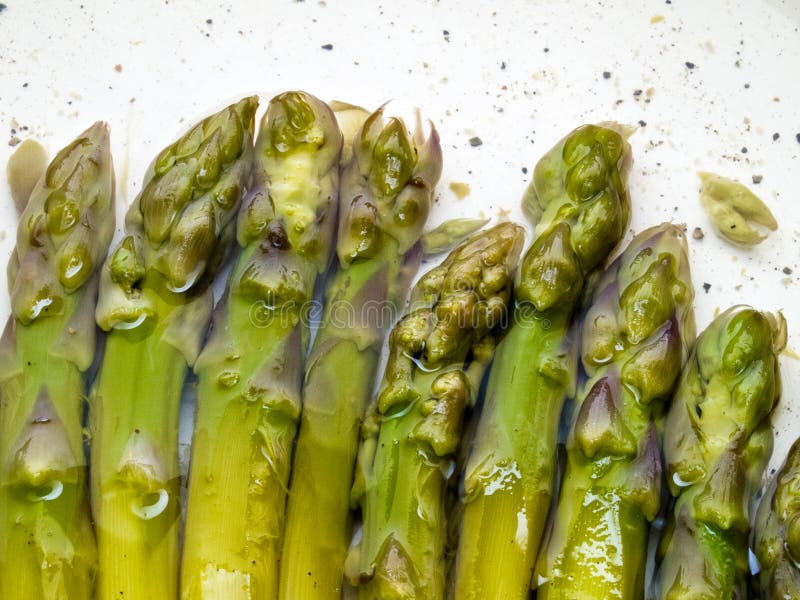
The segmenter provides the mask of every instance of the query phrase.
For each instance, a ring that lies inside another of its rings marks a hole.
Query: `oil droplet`
[[[689,487],[690,486],[697,482],[695,481],[687,481],[682,479],[678,473],[674,471],[672,479],[675,485],[681,488]]]
[[[63,484],[59,479],[31,490],[28,494],[28,499],[34,502],[39,502],[55,500],[60,497],[63,491]]]
[[[488,496],[493,494],[498,491],[510,490],[522,477],[516,462],[513,462],[509,465],[495,465],[489,473],[478,477],[484,482],[484,495]]]
[[[119,321],[113,325],[113,329],[124,330],[131,330],[136,328],[142,324],[146,320],[147,316],[145,313],[141,313],[135,320],[131,321]]]
[[[169,495],[166,490],[161,489],[156,492],[145,494],[132,501],[131,505],[131,509],[134,514],[143,520],[150,520],[158,516],[164,512],[169,503]]]
[[[240,374],[235,371],[225,371],[218,376],[218,382],[222,387],[227,388],[231,388],[237,385],[240,379]]]

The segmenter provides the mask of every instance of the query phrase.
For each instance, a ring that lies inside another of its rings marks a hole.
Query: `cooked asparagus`
[[[508,598],[528,599],[533,566],[553,492],[559,419],[566,396],[573,394],[577,372],[577,349],[572,322],[587,272],[600,265],[625,232],[630,211],[626,182],[631,160],[630,147],[614,126],[584,126],[570,133],[537,163],[529,197],[535,204],[536,219],[533,245],[524,256],[516,289],[517,304],[513,328],[498,346],[482,411],[466,468],[462,501],[463,513],[453,580],[454,597],[460,599]]]
[[[205,334],[212,307],[210,279],[228,245],[232,221],[251,173],[253,119],[258,100],[248,97],[203,120],[159,154],[146,175],[142,191],[128,211],[125,236],[101,271],[100,294],[96,315],[98,325],[109,332],[103,361],[90,401],[92,502],[97,532],[100,568],[96,593],[97,598],[162,599],[178,596],[178,529],[179,511],[178,430],[179,404],[187,367],[194,362]]]
[[[97,289],[96,268],[104,258],[114,230],[114,179],[107,126],[96,122],[54,158],[36,185],[17,196],[22,213],[8,273],[12,312],[0,343],[0,543],[0,597],[6,600],[90,599],[96,570],[97,552],[91,524],[82,425],[85,384],[83,374],[92,363],[95,351],[96,331],[93,315]]]
[[[492,354],[507,314],[514,271],[523,239],[523,229],[517,225],[505,223],[471,237],[417,283],[412,293],[410,312],[394,327],[389,340],[389,356],[381,390],[370,407],[363,426],[353,498],[362,506],[363,528],[361,538],[348,560],[348,578],[360,587],[360,598],[424,598],[433,600],[444,597],[444,549],[447,524],[444,508],[445,488],[454,471],[454,457],[460,442],[464,412],[475,400],[482,376]]]
[[[598,280],[582,324],[582,363],[587,379],[580,390],[567,441],[567,465],[550,536],[539,558],[534,577],[538,599],[638,599],[644,596],[644,575],[649,523],[657,515],[660,506],[661,464],[656,423],[662,418],[663,404],[670,395],[695,336],[692,290],[685,237],[680,227],[666,223],[639,234]]]
[[[340,598],[351,526],[349,498],[358,443],[359,426],[371,394],[381,348],[396,309],[404,301],[409,281],[418,267],[420,255],[417,243],[433,201],[433,190],[441,171],[441,153],[435,128],[426,139],[420,127],[411,138],[403,122],[395,118],[384,120],[380,109],[371,115],[355,139],[353,158],[343,171],[337,269],[326,289],[325,315],[306,369],[302,416],[291,481],[281,575],[281,599]]]
[[[759,592],[762,600],[800,600],[800,522],[800,439],[793,444],[783,465],[770,482],[759,504],[754,524],[753,547],[758,566],[753,578],[753,587]]]
[[[707,600],[743,598],[746,594],[748,563],[747,537],[750,529],[749,505],[753,491],[760,481],[772,449],[772,431],[769,418],[780,394],[780,379],[777,355],[786,343],[786,327],[782,315],[765,314],[748,307],[738,306],[724,312],[701,334],[683,372],[665,423],[664,452],[670,491],[675,500],[668,528],[661,544],[661,562],[655,581],[656,597],[670,600],[687,599]]]
[[[287,92],[272,99],[262,120],[256,145],[255,184],[240,209],[237,236],[242,251],[233,271],[225,301],[215,312],[212,336],[194,366],[199,379],[196,420],[190,474],[188,512],[183,555],[182,596],[186,599],[276,599],[286,496],[293,443],[300,413],[303,360],[310,334],[308,313],[317,276],[327,268],[334,245],[342,135],[329,106],[305,92]]]

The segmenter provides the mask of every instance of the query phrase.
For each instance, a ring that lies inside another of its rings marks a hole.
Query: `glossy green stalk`
[[[555,484],[556,449],[559,421],[565,399],[574,393],[577,370],[577,345],[571,324],[588,272],[600,265],[625,232],[630,210],[626,182],[631,160],[630,147],[615,127],[590,125],[575,129],[537,163],[528,197],[528,212],[536,216],[534,243],[523,258],[517,289],[513,328],[498,346],[489,380],[486,397],[466,467],[462,505],[462,519],[453,576],[453,596],[459,599],[528,598],[532,572]]]
[[[505,223],[475,235],[451,253],[441,265],[428,272],[413,289],[410,312],[393,328],[389,344],[389,357],[381,388],[364,421],[353,498],[362,506],[363,526],[361,538],[348,559],[348,577],[358,587],[361,599],[443,599],[445,588],[445,536],[448,525],[445,510],[445,491],[452,480],[466,409],[474,404],[482,376],[494,350],[508,312],[513,276],[523,240],[523,229],[517,225]]]
[[[534,576],[538,598],[573,600],[593,599],[638,600],[644,596],[644,577],[649,524],[659,511],[662,469],[656,428],[695,336],[693,297],[685,236],[679,226],[665,224],[640,233],[595,284],[588,309],[583,317],[581,359],[586,378],[579,391],[567,441],[567,464],[549,538],[538,559]]]
[[[187,370],[197,356],[211,314],[212,296],[209,283],[226,250],[232,221],[251,176],[253,119],[258,100],[249,97],[205,119],[160,153],[146,174],[142,191],[128,211],[125,237],[103,266],[96,320],[109,333],[103,360],[90,400],[92,503],[97,532],[100,571],[95,596],[99,599],[176,598],[178,589],[178,526],[179,518],[178,425],[179,404]]]
[[[655,597],[667,600],[709,600],[742,598],[746,596],[748,565],[747,539],[750,528],[749,504],[771,453],[773,436],[769,417],[781,394],[778,354],[786,343],[786,323],[781,315],[765,314],[748,307],[736,306],[719,315],[700,336],[683,372],[665,423],[664,452],[670,491],[675,500],[666,533],[661,542],[658,570],[655,581]]]
[[[107,126],[97,122],[57,155],[27,198],[20,198],[23,210],[8,271],[12,313],[0,343],[0,597],[6,600],[84,600],[91,596],[97,564],[97,552],[91,524],[82,426],[85,391],[84,372],[91,366],[95,352],[96,332],[93,315],[97,289],[96,268],[104,258],[114,230],[114,180]]]
[[[354,157],[343,170],[341,186],[338,267],[327,286],[324,319],[319,330],[306,368],[301,425],[295,454],[288,507],[286,535],[282,561],[280,598],[285,599],[339,599],[342,592],[344,564],[351,535],[350,492],[358,443],[359,426],[370,397],[385,335],[404,300],[410,280],[419,265],[420,254],[417,242],[432,204],[434,188],[441,171],[441,152],[434,128],[427,140],[419,128],[412,139],[400,119],[383,120],[381,109],[368,118],[353,142]]]
[[[237,237],[241,252],[231,276],[227,296],[215,313],[212,333],[194,368],[199,380],[182,569],[182,595],[183,599],[256,600],[277,598],[286,496],[293,445],[300,413],[303,364],[310,333],[308,312],[317,276],[327,268],[334,246],[342,136],[329,106],[305,92],[287,92],[272,99],[262,120],[255,151],[255,185],[246,198],[239,213]]]
[[[800,600],[800,441],[796,441],[790,449],[785,462],[769,483],[757,510],[754,527],[753,548],[759,569],[753,574],[752,587],[762,600]]]

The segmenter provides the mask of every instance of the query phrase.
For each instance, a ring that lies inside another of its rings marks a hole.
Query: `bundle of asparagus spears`
[[[522,203],[534,234],[520,262],[526,228],[507,221],[476,232],[484,220],[458,219],[425,233],[443,163],[439,134],[418,117],[414,132],[384,107],[371,112],[295,90],[270,99],[255,137],[256,98],[245,98],[198,122],[156,157],[126,218],[124,235],[106,258],[114,227],[114,180],[106,125],[94,124],[46,165],[30,163],[14,195],[22,214],[8,273],[12,312],[0,343],[0,595],[4,599],[423,599],[673,599],[800,598],[800,442],[750,515],[772,446],[771,414],[780,396],[779,355],[787,341],[784,317],[737,305],[718,316],[696,340],[686,238],[680,225],[664,224],[643,231],[618,253],[632,211],[627,182],[631,163],[630,128],[607,122],[575,128],[540,159]],[[182,506],[178,446],[179,408],[187,379],[198,388],[186,506]],[[409,287],[425,254],[450,252]],[[315,324],[312,309],[317,295],[325,302]],[[215,281],[226,286],[215,306]]]

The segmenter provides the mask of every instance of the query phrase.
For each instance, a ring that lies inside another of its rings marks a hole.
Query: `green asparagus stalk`
[[[746,594],[748,566],[749,505],[752,493],[760,481],[771,452],[773,436],[769,417],[780,395],[780,376],[777,355],[786,343],[786,325],[782,315],[772,316],[741,305],[722,312],[700,336],[683,372],[665,422],[664,453],[670,491],[675,500],[667,530],[661,542],[660,565],[655,581],[655,597],[667,600],[705,600],[744,598]]]
[[[753,595],[764,600],[800,600],[800,439],[793,444],[783,465],[769,483],[759,504],[754,524],[753,547],[758,568],[754,570],[753,587],[760,595]]]
[[[361,538],[348,559],[348,578],[358,586],[361,599],[435,599],[444,597],[445,571],[444,550],[446,533],[445,490],[453,476],[465,410],[474,403],[483,373],[492,355],[506,318],[512,287],[512,278],[523,240],[523,228],[505,222],[468,239],[418,282],[412,293],[410,312],[397,324],[390,335],[388,361],[380,391],[369,409],[363,426],[353,498],[362,508],[363,522]]]
[[[453,596],[459,599],[528,599],[533,566],[553,493],[559,420],[565,399],[574,393],[577,364],[572,322],[587,273],[602,263],[624,234],[630,211],[626,180],[631,161],[630,147],[616,127],[588,125],[574,130],[545,155],[536,166],[529,196],[535,204],[537,219],[533,244],[523,259],[516,291],[517,304],[512,328],[497,349],[477,430],[465,471],[461,528],[454,571]]]
[[[656,423],[663,418],[664,403],[670,395],[695,336],[692,290],[685,237],[680,227],[668,223],[642,232],[599,279],[582,323],[582,362],[587,380],[580,390],[567,441],[567,464],[551,534],[539,558],[534,576],[540,600],[605,598],[619,600],[641,599],[644,594],[644,576],[649,524],[659,511],[662,472]]]
[[[433,191],[441,171],[441,152],[435,128],[425,140],[420,126],[412,139],[402,121],[392,118],[384,121],[381,109],[371,115],[355,138],[353,157],[342,173],[337,269],[327,287],[324,316],[306,369],[300,432],[295,452],[282,563],[280,597],[284,599],[339,599],[342,592],[344,564],[351,535],[350,498],[358,441],[359,427],[369,400],[383,342],[396,308],[404,301],[407,288],[420,260],[418,241],[433,201]]]
[[[223,304],[215,311],[212,335],[194,367],[199,379],[182,573],[182,598],[187,599],[253,600],[277,598],[286,495],[294,439],[300,412],[303,361],[309,340],[309,309],[317,276],[327,268],[334,246],[342,136],[329,105],[304,92],[287,92],[272,99],[262,121],[256,145],[255,184],[240,209],[237,236],[241,252],[230,279],[229,290]]]
[[[55,157],[27,198],[18,198],[23,209],[8,273],[12,312],[0,343],[0,575],[0,598],[7,600],[90,599],[96,570],[97,553],[90,515],[82,423],[85,383],[83,375],[94,359],[96,336],[93,314],[97,290],[96,268],[105,257],[114,230],[114,179],[107,126],[97,122]]]
[[[90,400],[92,502],[97,533],[100,566],[96,598],[157,599],[176,598],[178,591],[178,526],[179,518],[178,419],[180,399],[187,368],[194,362],[205,334],[212,307],[211,277],[228,245],[232,221],[251,174],[253,121],[257,98],[246,98],[203,120],[159,154],[146,175],[142,191],[128,211],[125,236],[102,268],[96,320],[108,334],[104,358]]]

